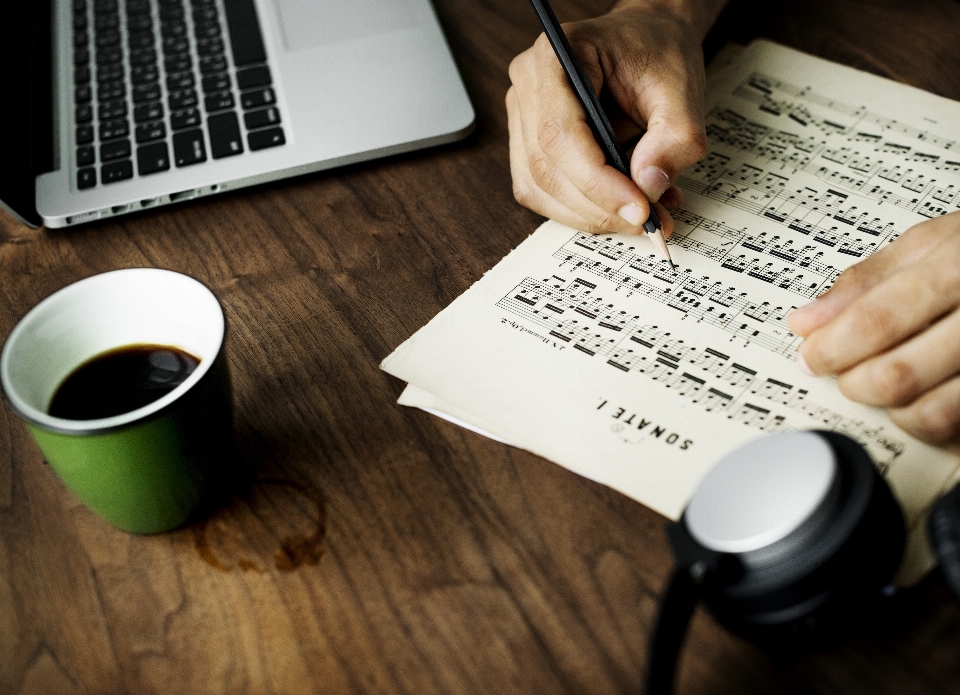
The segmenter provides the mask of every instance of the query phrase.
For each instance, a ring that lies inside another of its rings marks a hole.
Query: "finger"
[[[955,311],[890,351],[864,361],[838,377],[838,384],[842,392],[853,400],[870,405],[884,407],[903,407],[960,373],[960,351],[951,348],[960,344],[960,312]]]
[[[833,287],[811,303],[792,312],[788,318],[788,325],[793,332],[801,336],[807,336],[836,317],[860,296],[883,281],[891,274],[918,262],[943,240],[943,227],[950,215],[917,225],[899,237],[896,242],[877,252],[863,261],[845,270],[837,279]],[[953,225],[958,221],[954,218]]]
[[[675,223],[673,217],[664,205],[655,202],[650,205],[656,210],[664,236],[668,238],[673,234],[675,227]]]
[[[659,203],[668,210],[674,210],[679,208],[683,205],[684,199],[682,190],[675,185],[671,185],[661,197]]]
[[[960,299],[960,237],[954,235],[948,242],[937,247],[932,259],[910,265],[894,273],[857,298],[839,315],[808,337],[800,348],[799,354],[815,374],[840,374],[868,357],[884,351],[901,342],[954,308]]]
[[[921,397],[906,407],[890,409],[888,413],[892,421],[907,433],[923,441],[936,445],[956,444],[960,438],[960,377],[954,377]]]
[[[511,86],[506,98],[509,130],[509,153],[514,195],[518,202],[537,213],[577,229],[582,229],[588,225],[587,221],[553,198],[545,194],[532,179],[528,167],[526,148],[523,141],[515,92]]]
[[[633,77],[630,86],[633,115],[640,123],[646,123],[647,129],[634,150],[631,160],[631,175],[650,200],[658,201],[681,172],[701,159],[706,154],[706,136],[704,127],[702,67],[690,65],[681,53],[665,55],[656,63],[644,67],[646,71]]]
[[[649,214],[649,205],[642,193],[631,180],[606,163],[606,157],[592,134],[582,107],[567,82],[566,77],[545,37],[541,36],[526,58],[516,60],[511,65],[511,78],[516,86],[516,105],[528,161],[526,166],[534,183],[548,197],[554,198],[588,223],[581,228],[590,232],[618,232],[639,234]]]

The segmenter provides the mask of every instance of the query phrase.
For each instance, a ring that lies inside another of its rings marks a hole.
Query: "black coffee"
[[[91,420],[123,414],[144,406],[166,395],[182,383],[198,367],[199,359],[177,348],[159,345],[137,344],[122,347],[97,355],[78,367],[59,386],[49,407],[49,414],[61,418],[75,420]]]

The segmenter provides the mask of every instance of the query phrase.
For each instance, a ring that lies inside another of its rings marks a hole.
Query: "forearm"
[[[679,18],[690,26],[692,34],[701,42],[715,22],[728,0],[620,0],[610,12],[614,13],[626,10],[644,10],[650,12],[659,12],[668,13]]]

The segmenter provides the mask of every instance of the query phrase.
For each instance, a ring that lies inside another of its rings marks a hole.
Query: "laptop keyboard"
[[[77,188],[84,189],[189,166],[286,144],[253,0],[153,0],[72,0],[73,19],[76,173]]]

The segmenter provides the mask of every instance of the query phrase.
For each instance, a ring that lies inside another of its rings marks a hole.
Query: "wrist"
[[[702,42],[724,7],[729,0],[619,0],[609,14],[627,10],[638,10],[650,14],[669,15],[689,26],[691,32],[698,42]]]

